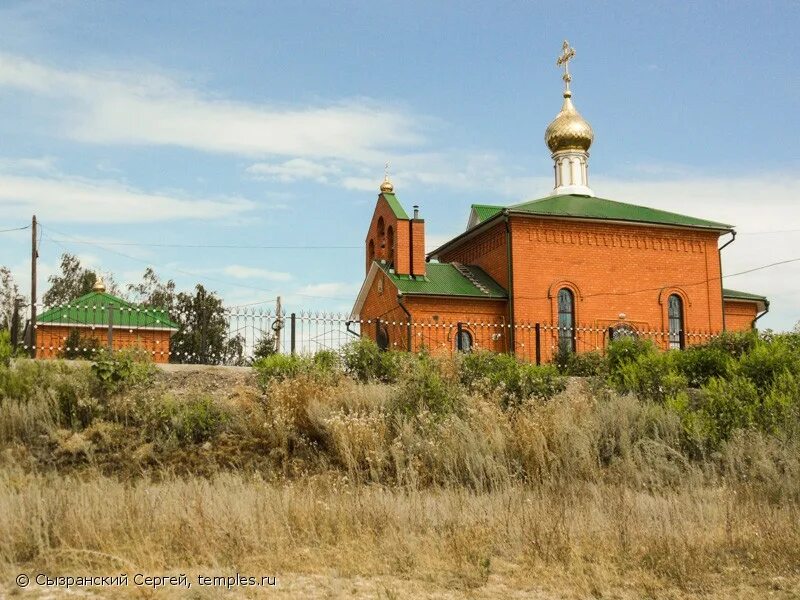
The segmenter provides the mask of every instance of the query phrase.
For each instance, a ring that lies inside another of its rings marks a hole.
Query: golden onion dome
[[[576,110],[571,100],[571,92],[567,89],[564,93],[564,102],[560,111],[556,117],[548,126],[545,133],[545,142],[552,153],[569,150],[587,151],[593,142],[593,131],[590,125]]]
[[[102,277],[97,277],[92,289],[96,292],[104,292],[106,291],[106,287],[104,281]]]
[[[393,191],[393,185],[389,179],[387,175],[382,183],[380,187],[380,191],[383,193],[392,193]]]

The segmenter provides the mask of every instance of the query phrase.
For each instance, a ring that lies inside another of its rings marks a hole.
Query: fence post
[[[681,328],[679,332],[679,349],[684,350],[686,347],[686,340],[685,331]]]
[[[290,317],[290,351],[293,356],[296,352],[296,314],[293,312]]]
[[[609,326],[607,332],[608,330],[608,343],[610,344],[613,340],[614,327],[613,326]]]
[[[536,365],[541,365],[541,330],[540,323],[537,322],[535,325],[535,357]]]
[[[107,338],[108,348],[109,352],[113,352],[113,317],[114,307],[112,303],[108,303],[108,319]]]
[[[461,351],[462,349],[462,337],[463,327],[462,322],[458,322],[457,325],[456,351]]]

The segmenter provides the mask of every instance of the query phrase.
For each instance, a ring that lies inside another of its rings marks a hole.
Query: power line
[[[160,269],[174,272],[204,280],[210,281],[236,287],[274,294],[280,293],[281,291],[262,288],[200,274],[173,267],[166,267],[155,265],[152,262],[128,255],[118,251],[107,248],[100,244],[86,241],[86,244],[96,247],[116,255],[150,266],[156,266]],[[324,296],[299,293],[293,293],[292,295],[309,298],[334,300],[351,299],[350,297],[338,296]],[[60,240],[47,236],[46,239],[55,243],[62,247],[65,251],[69,250],[61,243],[65,240]],[[48,226],[45,226],[39,223],[40,227],[48,229],[59,235],[67,237],[71,237]]]
[[[775,262],[718,277],[714,277],[690,283],[676,283],[641,289],[617,292],[600,292],[589,294],[581,294],[581,298],[604,296],[623,296],[630,295],[652,291],[659,291],[666,288],[675,287],[680,288],[697,286],[706,284],[710,282],[738,276],[763,270],[768,268],[796,262],[800,262],[800,257],[796,257]],[[515,296],[528,300],[544,300],[549,299],[549,296]]]
[[[359,249],[363,246],[329,245],[248,245],[226,244],[181,244],[159,243],[121,242],[104,242],[103,244],[107,246],[152,247],[157,248],[184,248],[197,249],[201,248],[218,249],[282,249],[305,250],[352,249]],[[61,240],[50,238],[56,242],[60,242],[64,241],[69,243],[95,245],[97,244],[91,241],[74,239],[68,240]]]
[[[20,227],[7,229],[0,230],[0,233],[5,233],[9,232],[22,231],[30,228],[32,226],[30,225]]]
[[[766,235],[770,234],[793,233],[800,232],[800,229],[787,229],[785,230],[773,230],[753,231],[749,231],[737,232],[738,235]]]

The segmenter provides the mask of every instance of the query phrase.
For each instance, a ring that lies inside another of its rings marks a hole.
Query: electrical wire
[[[4,233],[11,232],[20,231],[28,229],[32,226],[31,225],[27,225],[25,226],[0,230],[0,233]]]
[[[278,290],[267,289],[231,281],[180,269],[176,267],[167,267],[156,265],[150,261],[140,259],[106,247],[103,245],[93,242],[86,242],[87,244],[101,249],[107,252],[150,266],[154,266],[161,270],[171,271],[199,279],[227,285],[240,288],[275,294],[280,293]],[[286,294],[309,298],[335,300],[351,299],[351,297],[337,296],[324,296],[299,293]],[[62,236],[69,238],[70,236],[54,229],[49,226],[45,226],[39,223],[39,226],[43,229],[47,229]],[[57,244],[66,251],[70,250],[64,246],[62,242],[54,238],[47,236],[46,239]]]
[[[154,243],[124,242],[104,242],[104,245],[109,246],[147,247],[160,248],[181,248],[198,249],[202,248],[217,249],[277,249],[310,250],[347,249],[359,249],[363,246],[331,245],[248,245],[226,244],[176,244]],[[94,245],[96,242],[75,239],[71,240],[60,240],[53,238],[52,241],[59,242]]]

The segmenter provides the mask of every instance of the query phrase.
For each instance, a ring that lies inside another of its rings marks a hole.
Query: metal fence
[[[384,350],[426,351],[440,355],[484,349],[500,352],[512,352],[521,359],[538,364],[551,362],[559,352],[605,352],[610,341],[624,336],[650,340],[660,349],[679,349],[707,342],[720,332],[696,330],[686,331],[664,331],[633,322],[598,323],[568,327],[542,322],[488,322],[481,319],[454,321],[435,319],[416,321],[353,318],[346,314],[314,311],[277,312],[259,308],[248,307],[217,310],[206,314],[202,310],[181,314],[168,314],[161,310],[115,306],[68,304],[54,307],[36,306],[35,315],[27,305],[27,315],[12,331],[12,342],[38,358],[90,358],[100,349],[137,348],[150,354],[155,362],[243,365],[250,364],[254,358],[273,352],[311,354],[324,350],[338,351],[345,345],[361,337],[372,339]]]

